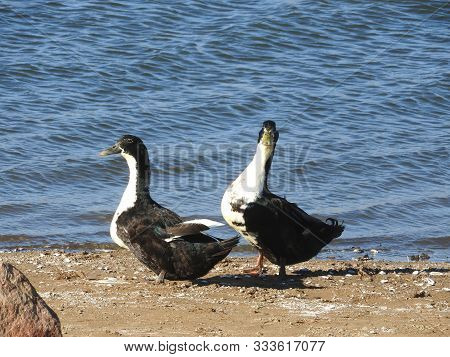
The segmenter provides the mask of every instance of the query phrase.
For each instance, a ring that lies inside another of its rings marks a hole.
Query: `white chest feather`
[[[253,159],[247,167],[233,183],[226,190],[222,199],[221,206],[221,211],[224,218],[229,225],[244,236],[249,241],[255,245],[255,236],[246,232],[245,222],[243,213],[249,203],[256,201],[261,195],[263,191],[265,182],[265,165],[271,154],[271,150],[262,144],[258,144],[257,150]]]
[[[122,155],[126,160],[128,164],[130,172],[129,182],[126,189],[123,194],[119,205],[113,217],[110,228],[110,234],[114,242],[120,246],[127,249],[129,248],[126,245],[119,237],[117,231],[117,220],[121,214],[129,209],[134,206],[137,199],[137,194],[136,189],[137,185],[137,163],[134,157],[130,155],[122,153]]]

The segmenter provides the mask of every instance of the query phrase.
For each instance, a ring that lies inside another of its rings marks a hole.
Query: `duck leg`
[[[160,284],[164,283],[164,281],[166,273],[164,270],[161,270],[161,271],[157,278],[155,282],[156,284]]]
[[[247,274],[251,275],[256,276],[262,275],[263,269],[263,264],[264,258],[263,254],[261,250],[258,250],[259,255],[258,256],[257,260],[256,265],[254,268],[246,269],[244,269],[244,273]]]
[[[286,279],[287,275],[286,274],[285,260],[284,258],[280,258],[280,262],[279,269],[278,278],[279,280],[283,280]]]

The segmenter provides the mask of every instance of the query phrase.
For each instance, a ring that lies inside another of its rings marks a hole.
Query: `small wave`
[[[34,237],[23,235],[0,235],[0,243],[7,243],[12,244],[10,243],[18,244],[22,244],[25,242],[30,242],[33,238]]]
[[[447,7],[441,2],[391,2],[359,4],[347,1],[338,4],[288,1],[232,2],[214,0],[186,4],[182,2],[146,2],[113,0],[98,2],[45,1],[39,6],[0,6],[3,21],[8,23],[2,38],[2,104],[0,111],[2,165],[0,169],[2,234],[26,233],[33,237],[22,241],[24,246],[108,241],[107,224],[127,181],[127,166],[120,156],[100,159],[97,152],[113,144],[124,132],[141,136],[150,147],[154,188],[162,203],[190,202],[179,210],[220,214],[219,202],[223,191],[251,160],[262,120],[275,119],[281,133],[270,176],[271,189],[311,212],[332,213],[348,223],[342,242],[349,238],[366,244],[366,235],[404,258],[404,252],[429,246],[444,252],[444,244],[421,238],[445,236],[449,232],[448,162],[447,77],[442,65],[448,61]],[[306,150],[286,150],[292,143]],[[20,244],[11,239],[0,246]]]

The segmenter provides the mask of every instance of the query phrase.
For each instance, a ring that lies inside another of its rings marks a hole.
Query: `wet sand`
[[[270,264],[265,276],[257,278],[241,274],[244,267],[251,267],[254,258],[227,258],[206,276],[196,281],[170,282],[160,285],[154,283],[155,275],[124,250],[115,250],[108,252],[90,252],[70,253],[55,251],[0,253],[0,261],[11,263],[25,273],[39,293],[61,318],[64,336],[449,336],[450,263],[314,260],[288,268],[289,280],[280,283],[275,275],[277,268]]]

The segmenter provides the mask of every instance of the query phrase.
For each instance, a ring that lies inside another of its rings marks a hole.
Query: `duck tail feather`
[[[345,228],[344,223],[344,221],[343,221],[339,223],[339,221],[333,218],[328,218],[327,217],[326,222],[330,222],[329,227],[330,225],[331,233],[335,239],[337,237],[338,237],[341,235]]]
[[[234,247],[239,243],[239,239],[240,239],[239,235],[233,237],[222,241],[220,244],[224,249],[228,249],[228,248],[232,249]]]
[[[229,254],[229,253],[239,242],[239,236],[236,236],[229,239],[223,240],[222,242],[218,243],[221,249],[214,254],[213,253],[212,257],[224,257]]]

